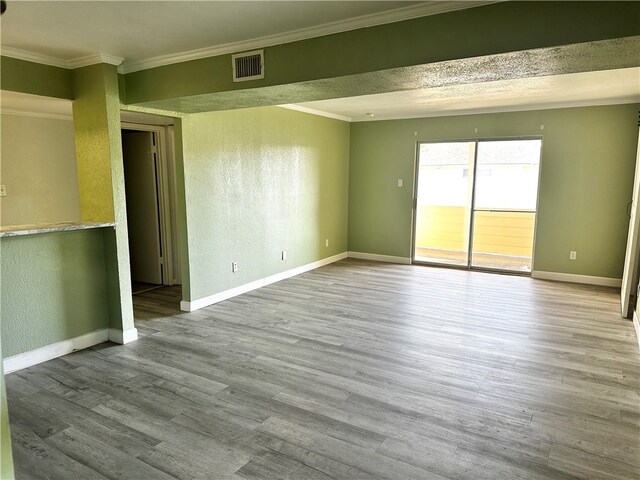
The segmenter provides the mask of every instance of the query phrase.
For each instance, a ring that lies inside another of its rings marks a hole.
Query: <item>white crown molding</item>
[[[39,118],[72,121],[74,116],[65,114],[48,112],[40,111],[32,111],[12,108],[8,108],[2,107],[0,110],[0,114],[5,115],[9,115],[18,116]]]
[[[16,48],[3,46],[0,50],[0,54],[3,56],[51,66],[63,68],[68,68],[68,61],[55,57],[39,54]]]
[[[32,62],[47,65],[68,69],[74,69],[96,64],[103,63],[119,66],[124,60],[123,58],[111,55],[100,53],[84,56],[69,60],[66,60],[50,56],[35,53],[20,49],[9,47],[2,47],[0,53],[4,56]]]
[[[391,114],[377,113],[375,118],[361,118],[351,121],[355,123],[359,123],[394,120],[405,120],[427,118],[449,117],[487,114],[508,113],[527,111],[550,110],[560,109],[630,104],[640,103],[640,96],[636,95],[631,96],[618,97],[607,99],[589,99],[570,101],[559,101],[539,103],[530,103],[519,105],[500,105],[493,107],[461,108],[453,108],[445,110],[429,110],[428,108],[423,111],[413,111],[400,114]],[[326,112],[318,111],[318,115]]]
[[[106,54],[98,53],[81,57],[68,61],[68,67],[66,68],[74,69],[97,64],[104,63],[117,66],[122,65],[124,58]]]
[[[422,3],[389,11],[357,17],[277,34],[252,39],[244,41],[230,43],[173,54],[163,55],[133,62],[124,62],[117,71],[124,74],[152,68],[221,55],[246,51],[334,34],[369,27],[402,21],[416,18],[486,5],[499,2],[495,1],[470,0],[457,2],[443,1]]]
[[[129,73],[161,66],[226,54],[251,50],[329,35],[364,28],[465,9],[496,3],[503,0],[470,0],[453,2],[444,0],[435,2],[421,3],[384,12],[376,13],[277,34],[178,53],[158,56],[128,63],[124,58],[101,53],[93,54],[68,60],[11,47],[2,47],[0,53],[4,56],[67,69],[73,69],[100,63],[105,63],[118,66],[119,73]]]
[[[0,113],[3,115],[8,115],[72,121],[72,101],[23,93],[0,90]]]
[[[338,120],[348,122],[352,122],[352,118],[350,117],[340,115],[314,109],[294,104],[285,104],[281,105],[278,105],[278,107],[282,108],[301,112],[309,114]]]

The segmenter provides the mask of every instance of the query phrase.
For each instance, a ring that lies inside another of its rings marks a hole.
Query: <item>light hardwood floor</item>
[[[640,479],[640,368],[638,348],[631,322],[619,317],[618,292],[614,289],[566,284],[484,273],[345,260],[192,313],[178,312],[179,289],[167,288],[140,294],[134,301],[140,340],[125,346],[105,344],[6,376],[17,478],[80,479],[107,478],[122,479],[345,479]]]

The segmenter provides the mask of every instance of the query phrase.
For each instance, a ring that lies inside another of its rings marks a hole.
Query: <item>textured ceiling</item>
[[[303,111],[313,112],[353,121],[368,121],[481,113],[610,104],[640,103],[640,67],[622,69],[491,81],[482,83],[462,84],[430,88],[301,103],[290,108],[302,107]]]

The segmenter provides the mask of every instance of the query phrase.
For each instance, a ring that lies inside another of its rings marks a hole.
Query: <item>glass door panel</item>
[[[531,269],[537,198],[540,154],[541,150],[541,139],[528,140],[479,141],[476,164],[475,194],[473,205],[473,230],[471,267],[477,267],[530,273]]]
[[[415,223],[414,260],[419,262],[438,263],[452,265],[468,266],[469,260],[471,201],[473,189],[473,176],[475,149],[475,142],[425,143],[419,145],[416,216]]]

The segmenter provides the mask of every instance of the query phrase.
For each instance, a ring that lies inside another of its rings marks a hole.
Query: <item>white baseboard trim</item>
[[[347,251],[339,254],[276,274],[212,295],[200,299],[189,301],[181,301],[180,306],[180,310],[189,312],[197,310],[262,287],[277,282],[306,272],[335,262],[347,258]]]
[[[565,282],[585,284],[614,287],[621,287],[622,280],[616,278],[571,274],[543,271],[538,271],[534,270],[531,274],[532,278]]]
[[[132,328],[125,331],[120,330],[116,329],[108,329],[108,340],[120,344],[126,344],[138,340],[138,332],[136,328]]]
[[[84,349],[97,344],[105,342],[109,339],[109,333],[108,329],[101,329],[90,333],[52,344],[44,346],[34,350],[19,354],[3,359],[3,368],[5,374],[13,372],[56,358],[70,353],[74,351]]]
[[[640,348],[640,320],[635,310],[634,309],[633,316],[633,323],[639,348]]]
[[[383,262],[391,263],[404,264],[411,264],[411,258],[407,257],[393,256],[360,252],[348,251],[348,257],[351,258],[367,260]]]

